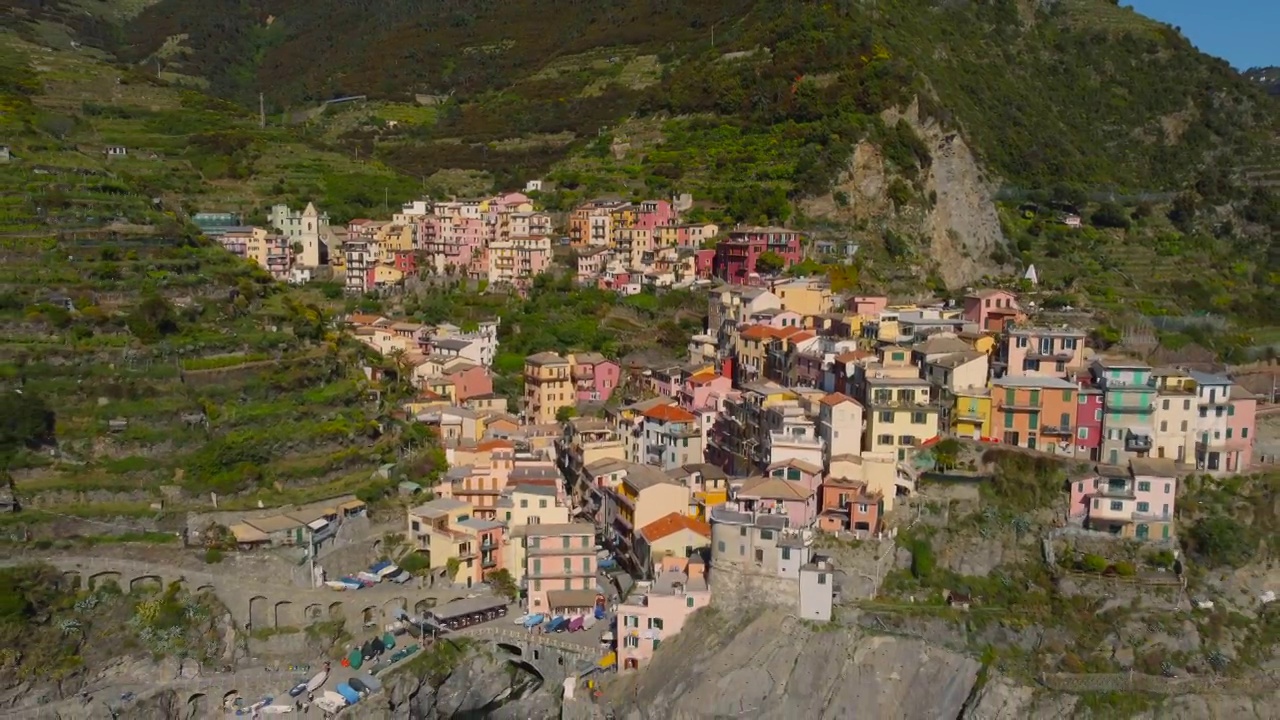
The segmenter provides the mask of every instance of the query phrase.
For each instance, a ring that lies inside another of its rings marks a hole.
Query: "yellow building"
[[[496,552],[491,539],[501,529],[500,524],[489,521],[474,520],[474,509],[471,503],[449,498],[440,498],[407,510],[409,537],[417,549],[428,553],[432,568],[447,567],[450,559],[457,559],[459,564],[458,580],[470,578],[475,582],[479,580],[481,567],[477,562],[481,550]]]
[[[404,280],[404,273],[397,268],[384,265],[378,265],[375,270],[375,285],[382,286],[398,285]]]
[[[937,436],[940,408],[934,397],[935,390],[928,381],[920,378],[867,377],[865,398],[867,427],[864,448],[872,453],[893,452],[899,461],[905,460],[907,454],[922,442]]]
[[[526,422],[533,424],[547,424],[556,422],[557,413],[562,408],[575,406],[576,402],[574,389],[570,373],[570,364],[568,360],[553,352],[544,352],[527,357],[524,368],[525,391],[523,412]]]
[[[825,282],[809,279],[797,279],[774,284],[772,291],[781,300],[783,310],[795,312],[806,318],[833,312],[836,307],[836,297]]]
[[[626,477],[611,494],[610,506],[606,511],[606,518],[612,518],[611,529],[619,540],[620,549],[629,553],[633,551],[637,534],[640,529],[671,513],[686,514],[689,510],[691,494],[689,488],[667,476],[660,470],[649,465],[628,464]]]
[[[380,228],[375,236],[379,253],[379,262],[390,265],[395,263],[396,253],[410,253],[414,251],[414,227],[410,225],[387,224]]]
[[[970,438],[991,437],[992,405],[989,388],[965,388],[953,391],[953,405],[950,410],[951,415],[950,429],[952,433],[958,436]]]

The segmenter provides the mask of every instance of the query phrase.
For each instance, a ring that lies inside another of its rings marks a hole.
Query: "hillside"
[[[372,470],[400,453],[400,439],[378,422],[384,410],[368,399],[368,384],[358,370],[359,348],[326,328],[326,319],[342,308],[337,293],[285,288],[248,263],[193,234],[183,221],[189,209],[239,207],[254,211],[275,197],[261,168],[272,162],[293,162],[300,193],[345,192],[327,173],[347,160],[324,155],[279,130],[261,130],[237,108],[117,67],[90,50],[52,49],[4,33],[0,47],[0,122],[11,159],[0,166],[0,394],[41,398],[54,414],[56,447],[6,456],[0,481],[11,479],[24,512],[3,517],[0,526],[20,526],[39,538],[169,529],[170,519],[219,495],[224,506],[288,503],[341,494],[367,486]],[[394,174],[375,168],[340,179],[368,185]],[[128,156],[107,160],[101,150],[112,143],[126,145]],[[132,537],[171,542],[174,535],[136,535]]]

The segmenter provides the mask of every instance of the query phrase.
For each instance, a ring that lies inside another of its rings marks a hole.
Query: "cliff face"
[[[799,621],[779,611],[766,611],[743,624],[716,612],[705,613],[659,651],[657,660],[636,681],[615,689],[615,705],[627,719],[704,718],[728,716],[834,718],[847,717],[848,709],[856,707],[867,717],[958,718],[976,682],[981,665],[974,659],[912,639],[864,635],[854,628],[828,629]]]

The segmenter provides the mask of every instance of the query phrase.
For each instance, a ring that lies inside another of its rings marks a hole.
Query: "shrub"
[[[1212,565],[1239,567],[1250,561],[1255,553],[1257,542],[1254,532],[1251,528],[1226,515],[1216,515],[1197,521],[1192,527],[1187,537],[1190,552]]]
[[[223,561],[224,555],[222,551],[216,548],[208,548],[204,554],[204,561],[208,564],[217,564]]]
[[[1116,574],[1123,577],[1131,577],[1136,575],[1136,568],[1133,563],[1123,561],[1115,564],[1114,567]]]
[[[1081,562],[1082,569],[1089,572],[1102,573],[1107,569],[1108,563],[1106,559],[1100,556],[1092,554],[1085,554]]]
[[[912,555],[911,566],[911,573],[917,580],[925,580],[932,576],[936,563],[931,546],[927,539],[913,539],[908,546]]]

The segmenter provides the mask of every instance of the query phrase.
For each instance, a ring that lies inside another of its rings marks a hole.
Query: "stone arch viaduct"
[[[111,558],[54,556],[37,559],[61,570],[66,581],[87,589],[112,581],[126,592],[148,586],[164,588],[177,581],[190,592],[211,592],[229,609],[238,626],[259,629],[287,627],[304,627],[315,622],[342,619],[351,631],[370,624],[384,625],[394,620],[400,610],[419,613],[464,596],[465,590],[439,589],[422,590],[409,586],[383,585],[356,591],[339,591],[294,586],[286,576],[277,584],[237,576],[233,565],[218,573],[152,563]]]

